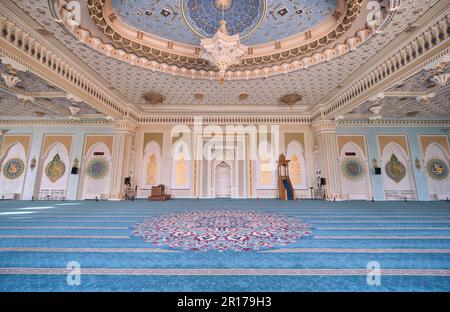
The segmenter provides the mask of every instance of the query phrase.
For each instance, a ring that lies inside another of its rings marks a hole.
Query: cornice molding
[[[338,122],[338,127],[387,127],[385,126],[394,127],[450,127],[450,119],[432,120],[391,120],[387,119],[371,120],[364,119],[366,120],[342,120]]]
[[[9,20],[7,17],[0,15],[0,42],[2,43],[0,47],[0,55],[8,58],[26,68],[43,79],[68,92],[76,95],[83,100],[108,115],[119,117],[125,115],[129,108],[123,103],[119,102],[101,87],[97,85],[83,75],[64,59],[58,56],[52,51],[39,42],[28,33]]]
[[[33,119],[6,119],[0,118],[0,129],[5,127],[9,129],[13,128],[36,127],[105,127],[112,128],[112,123],[106,120],[95,119],[95,120],[82,120],[54,119],[41,119],[37,120]]]
[[[260,56],[244,59],[240,66],[234,67],[227,71],[225,80],[243,80],[265,78],[304,69],[317,64],[325,62],[349,52],[368,39],[375,33],[376,27],[365,27],[347,38],[345,42],[339,43],[332,47],[327,36],[322,37],[312,42],[285,51],[279,50],[276,54],[269,56]],[[141,53],[130,53],[122,49],[117,49],[113,45],[91,35],[89,31],[72,22],[67,16],[73,14],[65,9],[64,5],[60,5],[60,13],[62,22],[80,41],[92,48],[108,56],[128,63],[133,65],[168,74],[197,79],[218,80],[219,74],[215,69],[201,68],[192,68],[198,60],[203,64],[203,60],[185,56],[167,52],[162,52],[157,49],[149,48],[144,53],[141,42],[134,43],[129,37],[125,40],[127,48],[132,48],[134,44]],[[104,0],[90,0],[90,7],[94,12],[94,16],[99,27],[109,29],[110,34],[105,30],[106,35],[113,39],[117,34],[112,29],[110,23],[103,15],[103,8]],[[348,25],[340,25],[342,35],[347,31],[360,12],[363,0],[351,0],[347,7],[347,12],[342,21],[346,21]],[[385,27],[385,23],[391,20],[390,16],[395,13],[395,9],[386,16],[380,27]],[[391,0],[391,7],[396,8],[398,0]],[[178,59],[185,60],[186,64],[176,64]],[[123,38],[120,36],[115,38],[123,44]],[[166,61],[157,60],[164,54]],[[322,48],[322,52],[314,52]],[[248,66],[257,66],[257,68],[252,68]],[[149,55],[154,52],[157,55]],[[197,47],[196,53],[200,52]],[[337,37],[336,32],[333,37]]]
[[[446,12],[442,12],[439,16],[438,22],[435,18],[432,26],[422,27],[418,36],[414,36],[413,39],[407,42],[394,53],[379,62],[370,70],[353,84],[345,90],[341,91],[339,95],[334,97],[313,112],[312,120],[325,116],[331,118],[342,114],[365,102],[370,97],[380,92],[387,90],[400,82],[412,76],[430,64],[448,54],[450,50],[444,43],[448,40],[448,34],[450,16],[447,16]]]
[[[183,114],[154,114],[150,116],[142,116],[139,120],[139,124],[172,124],[176,123],[185,124],[193,124],[199,117],[206,124],[310,124],[310,120],[308,116],[302,115],[304,116],[280,115],[277,116],[273,115],[247,115],[243,114],[235,115],[213,114],[197,114],[193,115]]]

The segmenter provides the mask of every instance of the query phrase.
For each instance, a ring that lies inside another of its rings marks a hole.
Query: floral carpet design
[[[221,251],[229,250],[240,251],[259,250],[263,248],[270,248],[287,245],[298,240],[303,236],[310,236],[312,229],[309,224],[301,223],[299,219],[274,214],[240,211],[198,211],[173,214],[147,219],[133,227],[133,234],[152,244],[185,250],[202,251],[216,250]]]

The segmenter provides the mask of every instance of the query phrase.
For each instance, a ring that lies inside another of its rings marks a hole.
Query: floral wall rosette
[[[394,154],[391,155],[390,161],[386,164],[385,169],[387,176],[397,183],[399,183],[406,175],[406,168],[404,164],[398,160],[397,156]]]
[[[86,172],[89,178],[93,180],[100,180],[107,176],[109,172],[109,164],[106,158],[102,157],[97,157],[90,159],[86,167]]]
[[[431,179],[442,181],[447,179],[449,175],[449,167],[446,161],[443,160],[439,158],[432,158],[427,161],[426,168],[426,170]]]
[[[344,178],[349,181],[352,182],[357,182],[363,179],[365,175],[365,163],[361,158],[357,157],[345,157],[341,162],[341,172]]]
[[[57,153],[53,158],[47,165],[45,171],[45,173],[48,178],[52,183],[56,183],[61,177],[63,177],[66,170],[66,167],[59,154]]]
[[[22,159],[18,158],[12,158],[5,162],[3,166],[2,172],[5,178],[12,180],[19,178],[24,172],[25,168],[25,165]]]

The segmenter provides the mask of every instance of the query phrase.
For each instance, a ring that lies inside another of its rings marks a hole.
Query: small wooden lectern
[[[153,200],[164,201],[170,199],[170,194],[166,194],[164,185],[161,184],[157,186],[152,186],[151,192],[151,196],[148,197],[149,200]]]

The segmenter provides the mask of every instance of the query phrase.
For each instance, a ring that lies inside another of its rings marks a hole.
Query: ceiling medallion
[[[292,110],[292,107],[293,105],[302,100],[302,95],[300,95],[296,93],[291,93],[293,94],[287,94],[283,96],[280,98],[280,102],[290,106]]]
[[[226,26],[226,22],[223,18],[220,22],[220,28],[212,38],[201,39],[201,45],[202,49],[201,56],[219,69],[219,78],[221,85],[224,82],[227,69],[231,66],[240,64],[242,56],[246,53],[247,47],[241,44],[239,40],[239,34],[231,36],[228,33]]]
[[[155,92],[148,92],[143,95],[143,96],[146,101],[150,104],[158,104],[162,103],[165,99],[165,97],[159,93]]]

